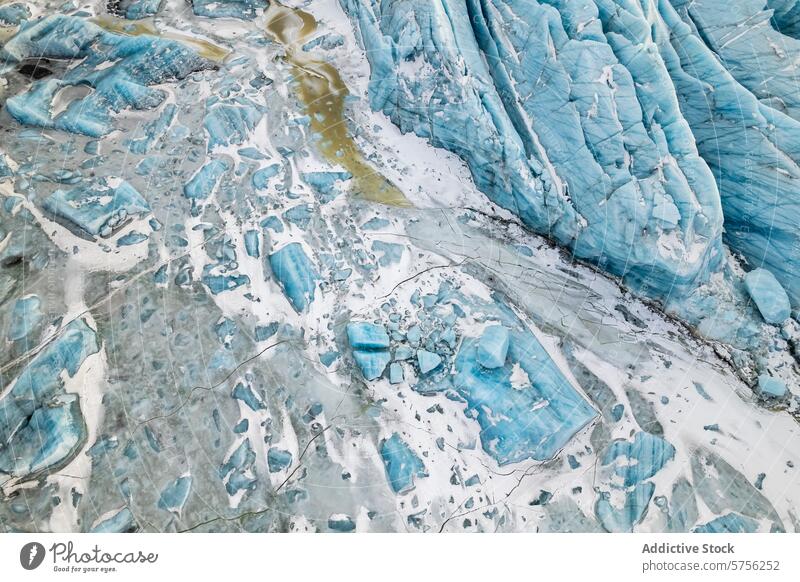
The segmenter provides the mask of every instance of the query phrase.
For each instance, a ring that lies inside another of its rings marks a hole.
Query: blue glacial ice
[[[763,374],[758,376],[758,387],[759,391],[764,397],[777,399],[782,398],[786,395],[787,389],[785,384],[782,380]]]
[[[395,433],[388,438],[382,441],[380,451],[389,484],[395,493],[404,493],[414,488],[415,479],[428,476],[422,461],[402,438],[399,434]]]
[[[147,202],[132,185],[124,181],[114,185],[106,180],[102,180],[93,185],[83,185],[67,191],[58,190],[43,201],[42,205],[45,210],[73,227],[93,236],[109,237],[118,229],[131,219],[149,214],[151,209]]]
[[[8,391],[0,399],[0,473],[21,480],[31,479],[63,466],[77,454],[88,438],[78,396],[64,390],[64,380],[76,376],[85,359],[99,350],[94,331],[82,320],[78,319],[69,324],[58,337],[26,366]]]
[[[287,298],[296,311],[300,312],[306,309],[314,298],[317,282],[320,278],[316,268],[306,254],[301,244],[294,242],[286,245],[269,255],[269,262],[273,273],[280,284]]]
[[[234,451],[223,465],[219,468],[219,477],[226,481],[225,487],[229,495],[233,496],[242,491],[250,491],[255,487],[256,481],[253,476],[252,470],[256,460],[256,456],[249,439],[245,439],[241,443]]]
[[[174,121],[177,111],[177,107],[172,103],[165,105],[162,111],[157,118],[137,128],[137,136],[127,140],[128,149],[133,153],[140,154],[145,154],[152,149],[155,144],[162,138]]]
[[[424,349],[417,350],[416,356],[417,362],[421,375],[426,375],[438,369],[442,363],[442,358],[437,354]]]
[[[510,341],[508,329],[501,325],[495,325],[488,327],[482,334],[477,349],[477,359],[481,366],[488,369],[498,368],[504,365],[507,355]]]
[[[219,146],[227,146],[233,144],[239,145],[243,144],[263,116],[263,108],[248,99],[239,97],[228,101],[220,101],[209,104],[204,121],[204,126],[209,138],[208,146],[209,152]]]
[[[164,0],[118,0],[114,5],[113,12],[129,20],[136,20],[150,17],[157,14]]]
[[[675,456],[675,450],[673,446],[660,437],[644,432],[638,432],[634,437],[633,441],[621,440],[614,441],[606,451],[602,461],[602,465],[612,465],[615,474],[620,477],[624,488],[631,487],[653,476],[669,461]]]
[[[800,131],[794,75],[785,63],[799,46],[797,38],[781,34],[770,26],[770,15],[763,2],[748,0],[732,6],[718,2],[689,3],[678,0],[658,3],[662,23],[655,31],[654,39],[663,55],[684,116],[690,126],[699,151],[716,178],[724,212],[726,242],[755,266],[768,268],[785,288],[794,304],[800,300],[800,280],[797,271],[800,256],[796,219],[800,210],[797,181],[800,176]],[[625,21],[643,13],[641,7]]]
[[[291,465],[292,461],[292,456],[289,451],[275,447],[271,447],[267,454],[267,460],[269,471],[273,473],[283,471]]]
[[[218,186],[221,179],[231,168],[231,164],[227,160],[219,158],[215,158],[204,164],[191,178],[184,186],[183,191],[185,196],[195,202],[204,200],[210,196]]]
[[[791,315],[791,308],[788,296],[783,288],[770,271],[762,268],[758,268],[747,273],[744,279],[745,288],[764,319],[768,323],[778,325],[782,324]]]
[[[607,448],[602,458],[602,466],[611,471],[610,490],[601,491],[595,506],[596,515],[602,526],[609,532],[630,532],[645,517],[651,500],[655,491],[655,484],[648,480],[661,470],[665,464],[674,458],[675,448],[662,438],[646,432],[637,432],[632,441],[624,440],[614,440]],[[614,502],[614,493],[622,500],[621,506]]]
[[[625,278],[630,285],[662,298],[701,283],[721,262],[722,213],[713,174],[698,154],[689,125],[683,117],[665,65],[657,52],[639,50],[619,34],[605,36],[603,19],[611,1],[583,4],[566,1],[532,2],[526,0],[385,2],[340,0],[358,28],[371,68],[369,95],[372,107],[387,114],[404,132],[412,132],[465,158],[477,186],[493,201],[518,215],[527,226],[573,249],[575,254]],[[640,16],[631,34],[641,34],[646,21]],[[402,66],[406,62],[418,63],[412,68]]]
[[[192,9],[194,13],[199,16],[211,18],[235,18],[243,20],[250,20],[256,17],[256,10],[265,8],[268,4],[268,0],[191,0]]]
[[[28,6],[22,3],[9,3],[0,6],[0,24],[8,26],[15,26],[20,24],[31,17],[31,12]]]
[[[127,533],[135,531],[138,527],[132,513],[128,507],[123,507],[122,509],[93,526],[90,531],[92,533]]]
[[[353,351],[353,356],[364,378],[369,381],[379,378],[384,372],[391,359],[390,346],[390,339],[385,329],[382,325],[365,322],[357,322],[347,324],[347,334],[349,343]]]
[[[9,98],[4,105],[6,109],[19,123],[42,128],[53,128],[93,137],[101,137],[115,130],[113,115],[129,108],[141,110],[157,107],[167,96],[163,90],[151,86],[185,78],[192,72],[208,68],[212,65],[186,45],[175,41],[153,36],[127,36],[111,33],[85,19],[60,15],[53,15],[40,20],[30,22],[0,50],[0,60],[8,66],[30,59],[74,59],[74,64],[59,78],[48,77],[34,81],[29,90]],[[52,114],[54,101],[66,88],[89,88],[68,103],[61,113]]]
[[[757,531],[758,527],[758,522],[751,518],[733,513],[728,513],[709,522],[698,526],[692,530],[696,533],[753,533]]]
[[[180,514],[184,507],[190,494],[193,481],[191,475],[184,475],[167,484],[162,491],[159,498],[158,503],[159,508],[176,514]]]
[[[15,302],[11,316],[11,322],[6,337],[10,341],[18,341],[27,337],[38,325],[41,322],[43,315],[41,311],[41,301],[39,297],[35,295],[30,295],[19,299]]]
[[[530,330],[498,297],[492,305],[477,299],[461,297],[459,293],[444,287],[438,293],[437,303],[458,305],[462,311],[476,311],[495,317],[509,332],[509,347],[504,364],[496,368],[486,368],[479,363],[479,349],[481,338],[468,337],[463,340],[453,362],[455,374],[452,380],[453,387],[466,404],[465,413],[476,420],[481,428],[480,436],[482,448],[502,466],[528,459],[544,460],[551,458],[581,429],[596,417],[596,411],[568,380],[547,351]],[[516,385],[515,378],[521,375],[526,376],[526,384],[521,387]]]

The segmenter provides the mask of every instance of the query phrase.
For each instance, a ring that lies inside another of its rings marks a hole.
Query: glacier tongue
[[[616,6],[610,2],[534,2],[519,0],[448,0],[393,2],[340,0],[358,27],[371,67],[370,100],[373,107],[386,113],[397,125],[465,158],[478,187],[499,205],[518,215],[528,227],[571,248],[577,257],[595,262],[657,299],[681,293],[706,280],[721,263],[722,211],[713,175],[698,153],[688,124],[683,117],[663,59],[650,38],[646,17],[641,13],[625,22],[637,38],[630,40],[616,33],[605,35],[601,23]]]

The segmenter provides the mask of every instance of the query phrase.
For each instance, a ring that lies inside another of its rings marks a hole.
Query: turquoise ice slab
[[[317,283],[320,278],[315,266],[308,257],[300,243],[293,242],[286,245],[269,256],[269,261],[272,271],[279,282],[286,296],[296,311],[301,312],[307,308],[314,298]]]
[[[413,488],[415,479],[428,476],[423,462],[396,432],[381,442],[380,452],[391,488],[397,493],[404,493]]]
[[[746,289],[764,319],[768,323],[778,325],[784,322],[791,315],[791,308],[788,296],[783,288],[770,271],[759,268],[747,273],[744,280]]]
[[[478,346],[478,350],[477,357],[480,364],[484,367],[490,369],[501,367],[505,362],[509,345],[509,335],[508,331],[505,327],[495,325],[487,328],[481,336]]]

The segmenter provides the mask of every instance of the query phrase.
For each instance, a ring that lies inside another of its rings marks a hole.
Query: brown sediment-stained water
[[[95,24],[110,32],[130,36],[150,35],[177,41],[189,45],[202,57],[217,62],[222,62],[230,54],[230,50],[200,38],[168,31],[161,32],[150,22],[146,20],[134,21],[134,22],[106,15],[91,19]]]
[[[302,50],[302,45],[310,35],[316,31],[317,23],[312,15],[302,10],[289,8],[273,0],[265,14],[267,34],[285,47],[286,60],[292,67],[299,99],[310,119],[310,127],[319,137],[318,148],[329,163],[341,166],[353,175],[354,193],[364,199],[389,205],[407,207],[412,206],[399,188],[370,165],[350,134],[345,115],[345,99],[349,92],[337,70],[331,64],[316,58]]]

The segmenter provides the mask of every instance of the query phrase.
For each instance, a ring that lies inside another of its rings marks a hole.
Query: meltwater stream
[[[340,165],[353,175],[355,193],[365,199],[389,205],[406,207],[411,205],[401,191],[367,162],[348,130],[344,112],[348,89],[334,66],[309,54],[302,49],[302,45],[308,37],[316,31],[317,23],[312,15],[302,10],[289,8],[273,2],[266,13],[266,30],[269,35],[286,48],[286,60],[291,64],[297,85],[299,98],[311,120],[311,129],[321,137],[317,146],[329,163]]]

